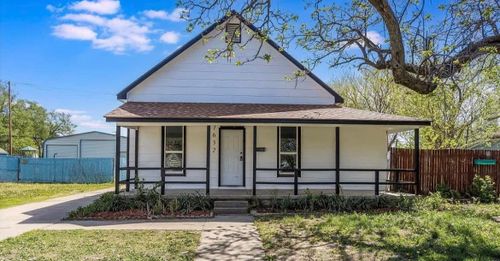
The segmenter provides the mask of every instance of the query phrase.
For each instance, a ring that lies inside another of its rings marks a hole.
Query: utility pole
[[[12,127],[11,102],[12,101],[11,96],[11,85],[10,81],[7,82],[8,86],[8,123],[9,149],[9,155],[12,155],[13,148],[12,143]]]

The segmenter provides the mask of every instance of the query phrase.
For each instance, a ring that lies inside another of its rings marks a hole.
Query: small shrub
[[[76,219],[91,216],[96,213],[103,212],[115,212],[129,210],[141,210],[146,212],[147,216],[166,214],[168,213],[174,215],[180,211],[184,214],[188,214],[194,211],[209,211],[213,209],[213,201],[209,197],[199,193],[193,194],[183,194],[171,199],[167,199],[161,196],[158,192],[158,187],[148,190],[142,188],[138,190],[136,196],[130,196],[116,195],[110,192],[104,194],[92,203],[84,207],[80,207],[69,214],[69,218]]]
[[[460,199],[461,197],[460,193],[457,191],[452,189],[446,184],[439,184],[436,189],[436,190],[442,197],[450,199]]]
[[[485,176],[483,179],[480,175],[475,175],[470,189],[470,193],[473,198],[476,199],[482,203],[491,203],[496,201],[495,183],[492,180],[489,176]]]
[[[338,212],[367,211],[379,209],[406,210],[411,210],[415,208],[415,199],[412,197],[404,197],[382,196],[378,197],[372,196],[351,196],[347,197],[338,195],[313,194],[307,193],[305,195],[293,198],[289,196],[283,197],[272,197],[269,202],[269,208],[271,212],[287,213],[291,211],[300,212],[319,212],[323,211]],[[254,204],[254,207],[262,208],[265,206],[261,204]]]
[[[433,193],[428,196],[422,197],[420,197],[416,200],[415,205],[416,209],[421,210],[439,210],[443,208],[447,203],[446,199],[442,197],[440,193]]]

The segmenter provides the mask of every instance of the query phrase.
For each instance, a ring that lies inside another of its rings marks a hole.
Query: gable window
[[[297,127],[278,127],[278,167],[281,171],[278,171],[278,176],[294,176],[294,169],[299,167],[298,161],[299,161],[299,132]]]
[[[167,168],[166,175],[184,175],[185,173],[184,167],[185,163],[185,127],[179,126],[166,126],[165,129],[165,146],[164,144],[165,152],[165,168]]]
[[[241,24],[239,23],[227,23],[226,26],[226,35],[225,37],[226,43],[241,43]]]

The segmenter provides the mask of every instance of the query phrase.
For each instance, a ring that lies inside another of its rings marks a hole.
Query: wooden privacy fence
[[[111,182],[113,179],[113,165],[114,159],[110,158],[67,158],[63,159],[45,158],[25,158],[10,156],[0,156],[0,182],[32,182],[55,183],[98,183]]]
[[[496,150],[477,150],[455,149],[441,149],[439,150],[420,150],[420,185],[421,193],[425,194],[436,191],[438,185],[444,184],[457,191],[463,193],[467,192],[471,185],[474,175],[478,174],[482,176],[489,175],[496,184],[496,188],[497,194],[500,194],[500,168],[499,164],[500,158],[500,151]],[[390,156],[390,164],[391,168],[413,168],[413,157],[414,149],[391,149]],[[496,160],[496,164],[487,166],[475,165],[473,161],[477,159],[492,159]],[[412,174],[404,173],[400,173],[399,176],[400,181],[414,181],[416,177]],[[406,186],[398,188],[402,191],[414,193],[414,186]],[[390,173],[390,179],[394,181],[397,177],[396,173]],[[390,189],[395,191],[399,189],[394,186]]]

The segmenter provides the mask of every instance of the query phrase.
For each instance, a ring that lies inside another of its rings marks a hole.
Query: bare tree
[[[395,82],[419,93],[426,94],[433,92],[437,87],[439,82],[453,80],[467,64],[474,63],[474,67],[480,70],[486,66],[491,67],[499,64],[498,55],[500,51],[500,35],[498,31],[500,20],[500,2],[496,0],[452,0],[449,4],[439,5],[436,18],[429,14],[426,10],[437,7],[427,4],[425,0],[354,0],[347,4],[338,4],[331,0],[313,0],[305,5],[306,11],[310,13],[310,21],[302,23],[300,17],[291,10],[280,10],[273,6],[271,0],[180,0],[179,5],[187,9],[185,16],[190,23],[188,28],[204,27],[208,24],[231,14],[231,10],[237,10],[245,19],[254,24],[260,32],[251,36],[263,42],[272,35],[285,49],[292,43],[300,46],[310,53],[311,57],[306,61],[310,70],[320,63],[327,63],[331,68],[347,64],[371,67],[380,70],[388,69],[392,72]],[[232,56],[236,49],[231,41],[225,50],[212,50],[208,57]],[[271,60],[270,54],[262,54],[261,47],[251,60],[261,58]],[[378,34],[387,35],[388,39],[382,41]],[[247,43],[236,44],[243,48]],[[492,55],[495,59],[483,59]]]

